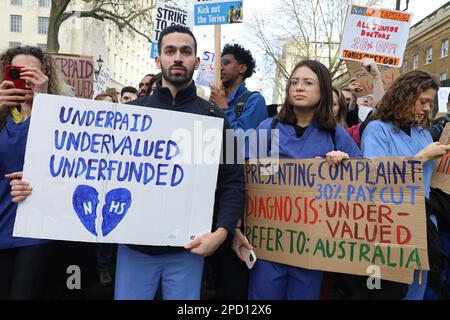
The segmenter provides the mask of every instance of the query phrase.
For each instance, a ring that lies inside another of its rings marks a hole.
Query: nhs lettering
[[[353,6],[351,12],[353,14],[363,15],[363,16],[367,15],[367,7],[363,7]]]

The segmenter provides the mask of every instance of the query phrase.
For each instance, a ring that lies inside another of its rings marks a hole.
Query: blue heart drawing
[[[132,201],[131,200],[131,194],[129,190],[122,188],[118,188],[112,190],[107,193],[105,203],[102,209],[102,215],[103,219],[102,226],[102,232],[103,236],[107,236],[112,230],[114,230],[127,213]],[[86,229],[93,235],[97,236],[96,226],[97,214],[97,207],[99,202],[97,190],[91,186],[85,185],[79,185],[75,190],[72,201],[76,214]]]
[[[103,236],[107,236],[120,222],[123,219],[131,205],[131,195],[130,191],[124,188],[119,188],[109,191],[106,195],[106,200],[104,205],[102,209],[102,215],[103,219],[102,226],[102,230]]]
[[[96,228],[97,210],[97,206],[99,202],[98,193],[95,188],[85,185],[78,185],[73,195],[72,202],[73,206],[78,217],[87,230],[93,235],[97,236]]]

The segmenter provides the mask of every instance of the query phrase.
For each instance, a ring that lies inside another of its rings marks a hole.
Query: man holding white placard
[[[213,232],[202,235],[183,247],[165,247],[120,245],[118,255],[115,299],[153,299],[160,280],[163,299],[199,299],[204,256],[209,256],[219,247],[229,234],[233,233],[239,216],[243,209],[244,197],[244,181],[243,166],[234,164],[220,164],[216,191]],[[196,39],[190,30],[181,26],[171,26],[161,32],[158,44],[159,56],[154,60],[162,71],[162,80],[157,82],[157,88],[152,96],[136,99],[133,104],[170,110],[199,114],[216,116],[224,119],[223,137],[226,129],[230,128],[222,111],[218,108],[198,97],[196,93],[196,88],[192,80],[193,74],[201,61],[196,57],[197,49]],[[225,160],[225,146],[221,151]]]

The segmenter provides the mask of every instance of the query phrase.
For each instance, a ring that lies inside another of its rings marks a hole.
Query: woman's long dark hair
[[[294,67],[289,79],[290,80],[297,69],[304,66],[308,68],[317,75],[320,88],[320,99],[315,109],[313,120],[317,122],[318,129],[327,130],[327,131],[335,129],[337,123],[332,110],[333,97],[332,94],[332,82],[330,74],[327,68],[321,62],[310,60],[303,60]],[[289,93],[290,81],[289,81],[286,87],[286,98],[279,114],[279,118],[281,122],[293,125],[297,123],[297,118],[293,110],[293,106],[289,104]]]
[[[333,91],[338,97],[338,111],[335,117],[338,124],[347,129],[348,127],[346,119],[347,115],[346,105],[346,101],[344,96],[340,90],[334,87],[333,86]]]

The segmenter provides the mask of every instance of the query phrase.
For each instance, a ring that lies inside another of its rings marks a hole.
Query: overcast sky
[[[260,50],[244,38],[248,36],[248,30],[242,25],[235,24],[231,25],[222,25],[222,45],[228,42],[237,42],[243,45],[254,53],[257,64],[261,66],[263,57]],[[268,24],[271,19],[275,18],[272,11],[273,7],[279,3],[279,0],[244,0],[244,21],[251,21],[253,16],[258,13],[262,13],[263,15],[268,17]],[[408,12],[413,13],[413,18],[412,25],[421,20],[446,3],[449,0],[410,0]],[[261,67],[258,73],[254,75],[247,82],[250,90],[258,90],[263,89],[263,93],[268,104],[272,103],[272,89],[268,82],[262,80],[274,75],[265,75]],[[203,50],[214,51],[214,46],[213,27],[208,26],[194,27],[194,31],[199,43],[199,56]],[[395,9],[396,4],[396,0],[383,0],[380,5],[386,8]],[[405,9],[406,0],[402,0],[401,10]]]

